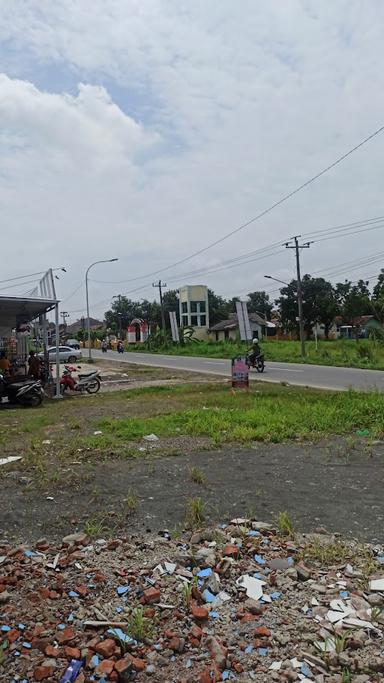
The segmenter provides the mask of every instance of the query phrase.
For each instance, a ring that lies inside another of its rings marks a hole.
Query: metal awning
[[[16,327],[16,321],[25,316],[26,321],[31,322],[43,314],[53,310],[58,303],[57,300],[51,299],[24,297],[0,296],[0,329],[12,329]]]

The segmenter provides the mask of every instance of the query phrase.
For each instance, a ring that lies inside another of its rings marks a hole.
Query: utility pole
[[[309,242],[300,245],[298,241],[300,234],[292,238],[290,242],[285,243],[286,248],[295,250],[297,275],[297,292],[298,308],[299,330],[300,334],[301,356],[305,358],[305,346],[304,329],[303,306],[302,287],[300,265],[300,249],[309,248],[311,243]]]
[[[68,312],[64,311],[59,314],[61,315],[63,319],[64,335],[66,334],[66,330],[67,326],[66,322],[66,318],[70,317],[70,315]]]
[[[162,283],[160,279],[159,281],[152,284],[153,287],[159,289],[159,296],[160,300],[161,312],[162,327],[163,335],[165,334],[165,314],[163,302],[162,288],[167,286],[166,283]]]

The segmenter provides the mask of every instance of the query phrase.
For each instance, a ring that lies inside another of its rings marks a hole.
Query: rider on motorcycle
[[[101,348],[103,352],[107,352],[108,348],[108,344],[106,339],[103,339],[103,340],[101,344]]]
[[[253,366],[258,356],[262,355],[262,352],[260,347],[258,338],[254,338],[252,341],[252,345],[248,351],[248,356]]]

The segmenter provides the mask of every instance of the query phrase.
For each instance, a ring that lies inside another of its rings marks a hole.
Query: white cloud
[[[38,254],[42,267],[58,260],[73,264],[71,282],[63,287],[66,294],[80,281],[86,264],[101,254],[120,255],[120,263],[101,272],[100,278],[117,280],[151,271],[206,244],[251,217],[337,157],[382,123],[384,104],[384,75],[381,66],[383,52],[381,30],[384,6],[380,0],[363,5],[357,0],[337,0],[331,3],[293,0],[194,1],[136,0],[3,0],[0,6],[0,37],[4,42],[0,84],[1,148],[3,156],[0,191],[9,227],[23,237],[18,266],[24,271],[31,244],[43,247]],[[376,139],[337,169],[265,219],[177,272],[212,263],[294,233],[383,213],[381,170],[384,139]],[[283,278],[291,276],[290,256],[283,251],[281,256],[263,263],[210,276],[209,283],[227,294],[262,286],[264,268]],[[314,270],[374,251],[378,233],[368,233],[367,238],[314,246],[304,257],[305,266]],[[79,84],[78,92],[61,92],[51,78],[66,69]],[[46,67],[51,71],[44,88],[32,85]],[[100,286],[95,284],[94,299],[104,298]],[[114,88],[118,89],[120,107],[112,99]],[[116,286],[106,288],[106,297],[117,292]],[[57,231],[64,236],[57,246]]]

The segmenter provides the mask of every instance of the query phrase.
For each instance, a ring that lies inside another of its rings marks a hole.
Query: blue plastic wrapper
[[[83,665],[83,660],[77,660],[73,659],[65,672],[62,678],[60,679],[60,683],[74,683]]]

